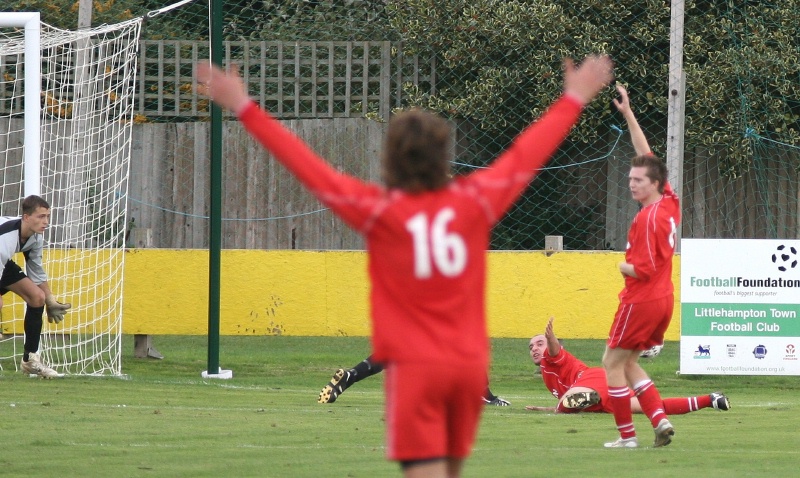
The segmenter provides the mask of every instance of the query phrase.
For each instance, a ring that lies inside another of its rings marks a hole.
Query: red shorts
[[[388,457],[393,460],[408,461],[443,458],[465,458],[471,453],[484,403],[482,398],[487,386],[487,364],[478,362],[472,366],[463,364],[399,363],[389,363],[385,370],[385,381]]]
[[[620,304],[611,327],[607,344],[609,348],[621,348],[627,350],[645,350],[657,345],[663,344],[664,335],[670,323],[674,306],[674,295],[651,301],[632,304]]]

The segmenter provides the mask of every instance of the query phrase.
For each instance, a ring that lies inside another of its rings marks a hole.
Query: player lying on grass
[[[385,392],[387,439],[387,456],[400,463],[405,478],[460,477],[464,460],[470,455],[484,404],[479,398],[487,386],[490,353],[486,321],[486,264],[491,230],[552,156],[578,120],[585,105],[597,96],[613,78],[613,64],[607,56],[588,56],[578,67],[569,59],[564,62],[563,93],[534,124],[524,130],[490,166],[454,179],[451,174],[453,131],[448,121],[434,114],[416,109],[396,114],[388,122],[381,163],[383,184],[371,183],[340,172],[310,149],[306,144],[249,98],[245,85],[235,70],[226,72],[205,62],[197,66],[198,91],[234,113],[251,135],[275,156],[306,188],[365,238],[370,282],[371,340],[375,360],[385,365]]]
[[[354,384],[362,380],[379,373],[383,370],[383,365],[375,361],[372,355],[371,355],[353,367],[347,370],[341,368],[336,371],[329,382],[320,392],[318,398],[318,403],[333,403],[348,388]],[[492,393],[488,385],[483,396],[483,400],[487,405],[500,406],[510,406],[510,402]]]
[[[595,412],[612,413],[608,397],[608,388],[605,371],[602,367],[590,367],[564,349],[557,339],[553,329],[554,318],[550,318],[544,333],[531,338],[529,345],[530,357],[534,364],[540,367],[542,379],[546,387],[559,401],[556,407],[526,406],[526,410],[555,412],[562,413]],[[721,411],[730,410],[730,403],[727,397],[719,391],[711,394],[693,397],[663,398],[663,408],[668,415],[678,415],[712,407]],[[631,408],[634,413],[643,413],[641,406],[631,390],[629,392]]]

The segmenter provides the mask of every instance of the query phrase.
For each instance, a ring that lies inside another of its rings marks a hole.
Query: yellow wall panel
[[[363,251],[298,251],[224,250],[221,261],[222,273],[220,334],[225,335],[278,335],[366,336],[370,331],[368,318],[366,256]],[[515,252],[495,251],[489,253],[488,310],[489,330],[492,337],[527,337],[542,331],[550,314],[556,317],[559,336],[566,338],[605,338],[617,307],[617,295],[623,283],[616,265],[625,258],[622,253],[610,252]],[[201,250],[130,249],[125,258],[124,309],[123,332],[130,334],[206,334],[208,322],[208,252]],[[678,297],[676,293],[676,315],[667,334],[668,341],[679,339]],[[679,260],[675,257],[674,282],[678,288]]]

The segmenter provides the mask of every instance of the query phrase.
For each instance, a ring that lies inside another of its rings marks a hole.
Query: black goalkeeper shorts
[[[5,265],[2,275],[0,278],[0,295],[4,295],[9,291],[7,287],[18,282],[27,276],[17,264],[10,259]]]

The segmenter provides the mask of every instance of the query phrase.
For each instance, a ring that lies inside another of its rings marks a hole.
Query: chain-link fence
[[[450,118],[455,128],[455,162],[458,173],[484,167],[560,94],[562,58],[605,52],[615,59],[617,80],[627,86],[633,106],[655,153],[664,158],[683,133],[682,163],[670,163],[683,199],[682,237],[753,238],[794,238],[800,236],[798,221],[798,120],[800,116],[800,0],[767,1],[616,1],[410,0],[399,2],[376,0],[240,0],[224,2],[224,62],[239,64],[253,98],[284,121],[325,157],[349,173],[378,181],[381,140],[386,120],[393,110],[421,105]],[[191,2],[147,19],[140,48],[129,206],[130,227],[146,229],[154,247],[203,248],[208,246],[208,103],[193,93],[192,65],[209,56],[209,16],[207,2]],[[625,249],[627,227],[637,208],[627,189],[627,165],[633,151],[624,121],[610,102],[616,93],[611,88],[590,106],[563,147],[494,230],[493,249],[543,249],[545,235],[563,236],[564,248],[574,250]],[[364,247],[359,238],[308,194],[228,117],[224,129],[223,248],[351,249]],[[163,2],[126,0],[108,7],[134,15],[165,6]],[[57,23],[64,13],[44,13],[44,22]],[[684,50],[673,48],[682,28]]]

